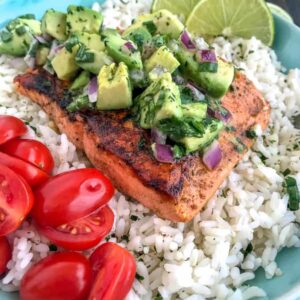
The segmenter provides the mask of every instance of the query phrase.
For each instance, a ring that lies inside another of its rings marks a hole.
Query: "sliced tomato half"
[[[23,135],[27,132],[27,128],[25,124],[19,119],[15,117],[6,115],[1,115],[0,118],[0,144],[6,143],[8,141],[17,137],[19,137]]]
[[[113,225],[114,219],[114,215],[111,209],[107,206],[105,206],[99,210],[99,211],[88,216],[59,226],[55,228],[48,226],[39,226],[37,223],[37,227],[41,234],[42,234],[55,244],[69,250],[82,251],[93,247],[97,245],[111,230]]]
[[[38,185],[46,181],[49,177],[49,175],[40,169],[33,165],[18,158],[8,155],[4,153],[0,152],[0,163],[6,166],[15,172],[26,180],[31,187],[37,186]]]
[[[53,169],[54,165],[54,160],[50,151],[45,145],[40,142],[35,140],[25,139],[13,139],[4,144],[0,147],[0,151],[12,156],[17,157],[32,164],[46,172],[46,173],[50,174]]]
[[[110,200],[114,193],[114,189],[110,181],[101,173],[97,169],[87,168],[66,172],[50,178],[42,185],[35,189],[35,196],[36,200],[34,209],[33,210],[33,215],[38,225],[56,227],[90,215],[106,204]]]
[[[4,236],[14,231],[18,228],[33,206],[34,198],[32,191],[30,187],[24,179],[13,171],[0,163],[0,236]]]

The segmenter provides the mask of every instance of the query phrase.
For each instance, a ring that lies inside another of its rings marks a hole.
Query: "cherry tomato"
[[[27,181],[29,185],[33,187],[38,185],[46,181],[49,177],[49,175],[40,169],[29,163],[22,160],[6,154],[1,152],[0,153],[0,164],[2,164],[8,167],[21,176]]]
[[[124,299],[132,287],[136,271],[136,265],[134,257],[125,249],[113,243],[106,243],[98,247],[90,257],[90,261],[94,278],[94,283],[90,294],[88,300],[120,300]]]
[[[5,273],[7,268],[7,264],[11,258],[12,257],[12,253],[11,248],[8,241],[6,237],[0,237],[0,276],[4,273]]]
[[[35,196],[36,200],[33,212],[33,215],[38,225],[57,227],[89,215],[103,206],[110,200],[114,193],[114,189],[110,181],[96,169],[89,169],[87,168],[66,172],[51,178],[35,190]]]
[[[99,211],[88,216],[59,226],[55,228],[50,226],[41,226],[37,225],[39,232],[46,237],[52,242],[57,245],[69,250],[80,251],[89,249],[97,245],[111,230],[113,223],[114,219],[114,215],[111,209],[107,206],[105,206],[99,210]]]
[[[69,252],[67,253],[57,253],[43,259],[35,265],[30,268],[23,278],[20,287],[20,298],[23,300],[85,300],[89,292],[91,281],[91,268],[87,259],[82,254]]]
[[[2,144],[10,140],[21,136],[27,132],[27,128],[25,124],[19,119],[15,117],[11,116],[1,115],[0,118],[0,144]]]
[[[31,209],[33,204],[33,194],[30,187],[25,180],[10,169],[0,163],[0,236],[6,235],[12,232],[17,229],[27,215]]]
[[[54,161],[50,151],[45,145],[40,142],[35,140],[25,139],[15,139],[10,141],[9,141],[0,147],[0,151],[10,155],[21,159],[31,163],[44,171],[50,174],[53,169],[54,165]]]

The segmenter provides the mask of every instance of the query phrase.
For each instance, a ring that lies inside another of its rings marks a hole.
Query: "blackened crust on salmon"
[[[151,144],[149,133],[135,125],[127,111],[107,112],[98,112],[88,111],[76,113],[70,113],[65,109],[72,99],[68,90],[68,83],[59,80],[43,70],[34,70],[15,78],[15,85],[18,92],[29,97],[43,108],[56,123],[60,130],[65,133],[76,146],[85,151],[88,157],[94,165],[110,177],[117,189],[135,199],[151,209],[160,216],[175,221],[188,221],[192,219],[215,193],[218,188],[231,171],[242,158],[248,148],[253,144],[254,140],[246,137],[245,132],[254,125],[259,124],[264,130],[269,122],[270,107],[253,85],[243,74],[237,73],[231,89],[222,100],[222,105],[233,115],[229,125],[236,130],[223,131],[220,135],[219,140],[223,155],[220,165],[214,170],[208,170],[203,163],[201,157],[197,154],[188,156],[173,164],[161,164],[153,156],[150,148]],[[236,151],[233,141],[239,140],[246,148],[243,152]]]

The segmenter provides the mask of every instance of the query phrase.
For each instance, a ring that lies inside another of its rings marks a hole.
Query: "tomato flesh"
[[[6,237],[0,237],[0,272],[0,276],[5,273],[7,268],[7,264],[11,258],[12,257],[12,253],[10,245]]]
[[[30,163],[41,169],[49,174],[52,172],[54,165],[54,160],[51,153],[47,147],[39,141],[27,139],[15,139],[9,141],[0,147],[0,151],[15,157],[17,157]]]
[[[94,213],[89,216],[61,225],[55,228],[48,226],[39,226],[37,223],[37,227],[40,233],[46,237],[52,242],[57,245],[69,250],[80,251],[86,250],[91,248],[95,246],[110,232],[113,225],[114,219],[114,215],[111,209],[107,205],[106,207],[101,208],[98,212]]]
[[[27,215],[31,209],[33,205],[34,199],[32,191],[30,187],[24,179],[18,175],[13,171],[0,163],[0,236],[6,235],[12,232],[17,229]]]
[[[120,300],[125,299],[133,284],[136,271],[136,265],[134,257],[125,249],[113,243],[105,243],[96,249],[90,258],[94,280],[93,286],[89,296],[88,300]]]
[[[98,170],[86,168],[67,172],[52,177],[42,185],[35,190],[35,196],[36,200],[33,215],[38,225],[57,227],[89,215],[105,205],[110,200],[114,193],[114,189],[110,181],[102,174]]]
[[[49,175],[40,169],[31,164],[20,159],[6,154],[1,152],[0,153],[0,164],[4,165],[11,169],[25,179],[31,187],[33,187],[38,185],[46,181],[49,177]]]
[[[15,117],[11,116],[1,115],[0,118],[0,145],[5,143],[10,140],[23,135],[27,132],[27,128],[25,124],[19,119]]]
[[[25,300],[85,300],[89,292],[91,281],[91,268],[87,259],[82,254],[69,252],[67,253],[56,253],[42,260],[30,268],[21,281],[20,292],[20,299]]]

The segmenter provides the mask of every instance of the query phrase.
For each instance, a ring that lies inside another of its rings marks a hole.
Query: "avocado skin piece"
[[[135,44],[131,41],[130,42],[133,46],[135,48],[131,50],[126,47],[126,43],[130,41],[128,41],[124,39],[119,35],[115,33],[110,34],[106,32],[104,34],[104,43],[105,43],[108,54],[117,62],[123,62],[127,65],[130,70],[141,70],[143,69],[143,65],[141,57],[141,55]]]
[[[218,59],[218,70],[216,73],[202,72],[200,70],[199,64],[196,59],[195,54],[179,46],[177,51],[175,53],[176,57],[180,63],[180,68],[187,77],[192,80],[208,93],[209,96],[217,98],[224,96],[228,90],[234,78],[234,68],[232,64],[226,62],[221,59]]]
[[[101,51],[96,51],[85,48],[84,52],[92,57],[93,57],[93,61],[82,61],[81,58],[80,51],[78,51],[75,57],[75,61],[77,65],[83,69],[92,73],[96,75],[98,75],[101,69],[104,65],[109,65],[113,63],[113,62],[112,58],[108,56],[105,52]]]
[[[126,35],[123,34],[122,36],[123,38],[128,40],[129,39],[133,41],[138,47],[141,52],[143,50],[143,46],[148,43],[152,40],[152,36],[148,30],[144,27],[142,26],[140,27],[135,29]]]
[[[179,66],[180,64],[173,54],[166,46],[163,46],[154,52],[150,58],[146,60],[144,64],[146,72],[151,72],[155,67],[160,66],[167,70],[169,73],[173,73]]]
[[[173,14],[167,10],[160,10],[151,14],[146,14],[139,17],[135,20],[135,22],[124,31],[124,36],[127,36],[138,28],[143,26],[149,30],[152,35],[157,34],[166,35],[177,40],[184,29],[184,25],[180,21],[177,16]]]
[[[206,117],[207,113],[207,106],[208,106],[206,102],[193,102],[195,103],[182,104],[181,106],[184,118],[188,118],[203,119]]]
[[[54,70],[58,78],[62,80],[71,80],[75,77],[77,73],[80,68],[75,62],[75,57],[79,47],[79,45],[75,45],[72,49],[73,50],[69,52],[65,47],[60,50],[53,59],[51,63]]]
[[[78,41],[84,45],[88,48],[95,51],[104,51],[105,49],[105,45],[102,41],[100,36],[98,34],[83,32],[78,32],[76,33],[75,33],[71,36],[77,37]]]
[[[94,33],[99,34],[102,24],[103,20],[103,18],[102,14],[95,11],[89,8],[81,6],[70,5],[67,10],[67,15],[66,24],[67,34],[69,34],[75,32],[83,32]]]
[[[47,10],[42,18],[41,25],[41,29],[43,34],[47,34],[60,41],[64,41],[67,39],[66,28],[66,14],[55,10],[54,9],[51,9]]]
[[[98,76],[98,98],[96,106],[98,110],[113,110],[124,109],[129,108],[132,104],[132,89],[129,77],[129,72],[127,66],[121,62],[118,67],[115,63],[108,66],[103,66]]]
[[[152,82],[150,86],[140,95],[135,99],[134,104],[133,112],[136,120],[142,128],[149,129],[155,127],[161,120],[171,118],[173,117],[179,119],[182,117],[182,113],[179,88],[172,80],[169,73],[166,73],[156,81]]]
[[[17,27],[9,32],[3,31],[1,32],[1,36],[4,34],[8,34],[10,36],[10,40],[6,40],[4,41],[1,37],[0,43],[0,54],[5,54],[15,56],[25,56],[27,52],[29,49],[30,45],[33,40],[33,36],[31,32],[27,29],[26,29],[24,33],[20,35],[17,32],[19,27],[24,27],[24,25],[20,25],[22,26]]]
[[[82,71],[79,75],[74,81],[70,87],[70,90],[76,90],[84,87],[89,83],[90,79],[90,73],[87,71]]]
[[[200,150],[204,149],[212,143],[217,137],[220,132],[223,128],[223,123],[219,120],[215,119],[207,118],[205,123],[204,124],[204,132],[202,137],[186,137],[182,138],[179,142],[185,146],[187,154],[190,153]]]
[[[36,52],[36,65],[38,66],[42,66],[47,62],[47,58],[49,54],[50,50],[49,48],[43,45],[39,44],[37,49]]]

